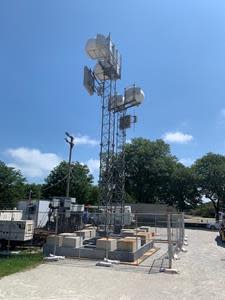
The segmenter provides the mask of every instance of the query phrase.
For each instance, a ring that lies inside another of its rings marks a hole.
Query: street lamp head
[[[71,135],[67,132],[65,132],[66,136],[70,139],[70,143],[73,143],[74,145],[74,138],[75,140],[74,136]],[[68,143],[69,141],[65,138]]]
[[[67,132],[64,133],[69,137],[71,137],[71,135]]]
[[[66,142],[73,147],[75,143],[74,138],[75,137],[71,137],[71,140],[68,140],[66,137],[65,140]]]

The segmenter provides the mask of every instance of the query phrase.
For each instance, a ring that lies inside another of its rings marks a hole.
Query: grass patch
[[[0,278],[17,272],[22,271],[28,268],[34,267],[41,263],[43,260],[43,256],[41,253],[29,254],[22,253],[17,255],[12,255],[8,257],[0,257]]]

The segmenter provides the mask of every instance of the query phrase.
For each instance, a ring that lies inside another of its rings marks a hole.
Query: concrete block
[[[136,249],[135,250],[139,249],[141,246],[141,238],[139,237],[125,237],[126,240],[135,240],[136,244]]]
[[[151,232],[151,230],[152,230],[150,226],[142,226],[138,229],[143,230],[146,232]]]
[[[77,257],[93,259],[104,259],[105,257],[105,249],[96,249],[80,248],[60,247],[56,247],[56,255],[58,255],[70,257]],[[144,253],[150,249],[154,246],[154,241],[152,240],[137,250],[133,251],[121,250],[108,251],[108,258],[114,260],[118,260],[122,261],[131,262],[135,261],[139,258],[144,255]],[[48,255],[53,253],[54,247],[50,247],[46,244],[44,244],[43,249],[43,251],[44,255]]]
[[[123,237],[130,236],[135,236],[136,232],[135,230],[122,230],[121,232]]]
[[[126,238],[122,239],[119,239],[117,242],[117,249],[121,251],[125,251],[134,252],[137,248],[136,239],[131,239]]]
[[[96,229],[92,228],[94,229],[91,229],[91,238],[97,237],[96,236]]]
[[[54,246],[56,244],[57,247],[61,247],[62,245],[63,240],[63,236],[58,235],[54,236],[56,235],[51,235],[47,237],[46,244],[49,246]]]
[[[90,239],[91,238],[90,234],[90,230],[86,229],[82,229],[84,230],[76,231],[75,232],[77,236],[79,236],[83,237],[84,241],[86,239]]]
[[[128,231],[134,231],[134,229],[132,228],[122,228],[121,231],[121,233]]]
[[[93,230],[94,229],[95,231],[97,227],[94,226],[90,226],[84,229],[88,229]]]
[[[152,238],[152,234],[148,232],[138,232],[136,236],[141,238],[141,245],[143,245],[150,241]]]
[[[66,232],[58,234],[60,236],[76,236],[76,234],[74,233],[69,233]]]
[[[90,233],[90,238],[92,238],[96,237],[96,228],[92,227],[89,227],[85,230],[88,230]]]
[[[83,245],[83,241],[82,237],[78,236],[66,236],[68,237],[64,237],[62,245],[64,247],[78,248],[82,246]]]
[[[75,233],[60,233],[59,236],[63,236],[63,238],[67,237],[72,236],[72,237],[77,236]]]
[[[106,250],[113,251],[117,249],[117,239],[110,238],[106,239],[108,238],[101,238],[97,240],[96,244],[96,248],[98,249],[102,249]]]

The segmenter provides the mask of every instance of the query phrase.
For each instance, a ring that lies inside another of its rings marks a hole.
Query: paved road
[[[174,266],[181,272],[177,275],[166,274],[160,273],[148,274],[149,269],[146,262],[143,264],[147,267],[117,267],[113,269],[96,267],[93,262],[68,260],[60,263],[52,263],[44,264],[32,270],[9,276],[0,280],[0,299],[9,300],[15,300],[58,299],[62,300],[67,299],[107,299],[124,300],[175,299],[202,299],[206,300],[215,299],[225,300],[225,248],[221,245],[217,245],[216,239],[217,233],[213,232],[197,230],[186,230],[189,240],[188,253],[182,253],[179,261],[174,262]]]

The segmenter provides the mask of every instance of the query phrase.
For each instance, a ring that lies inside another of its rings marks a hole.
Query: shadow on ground
[[[166,254],[157,259],[155,259],[150,267],[148,274],[152,274],[159,273],[162,268],[168,268],[169,266],[169,264],[168,255]]]
[[[222,242],[221,238],[219,237],[221,236],[217,236],[215,239],[215,240],[217,244],[217,246],[219,246],[225,248],[225,242]]]

